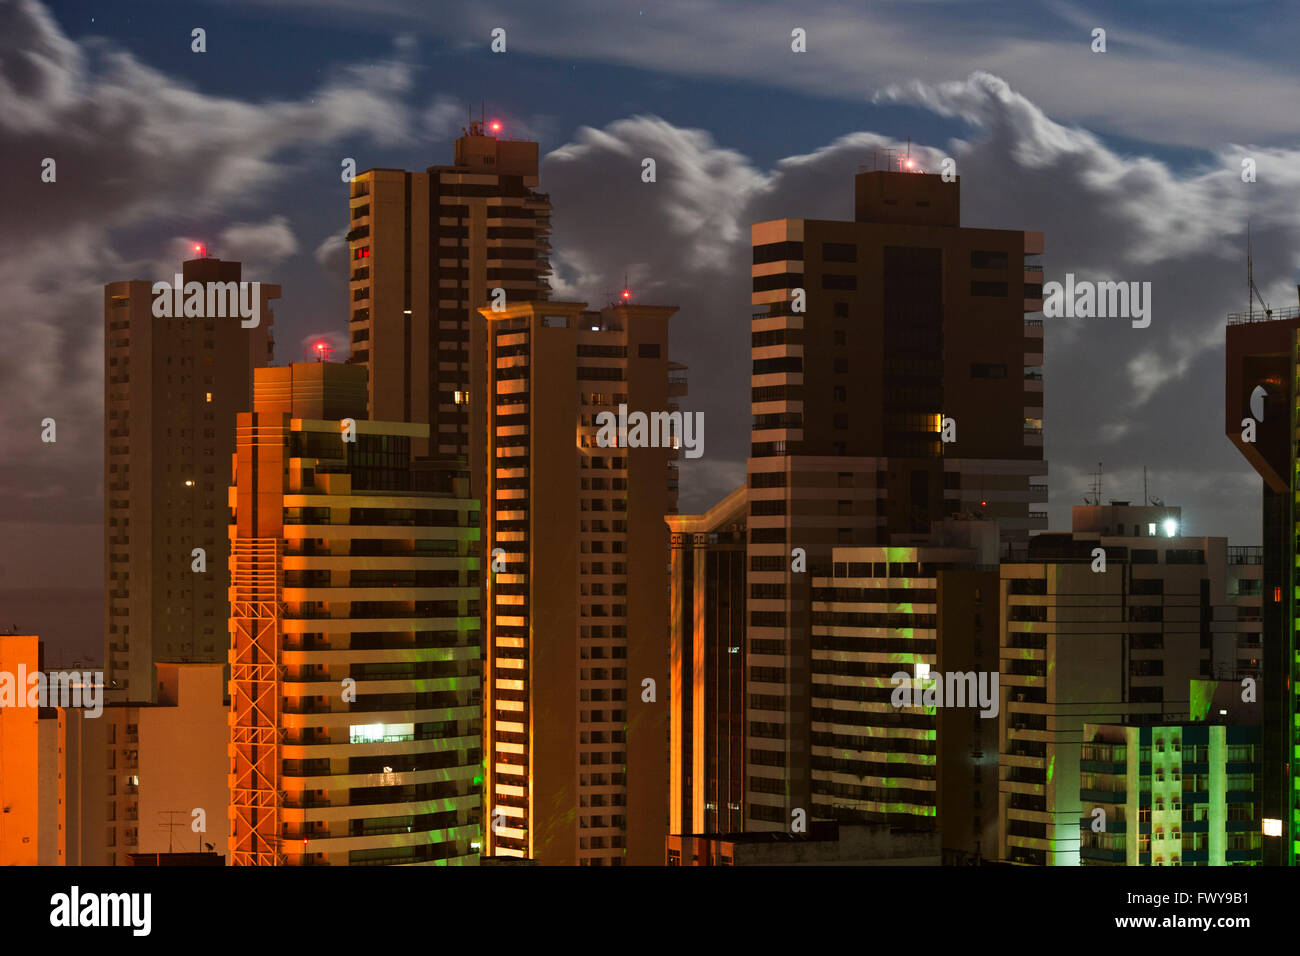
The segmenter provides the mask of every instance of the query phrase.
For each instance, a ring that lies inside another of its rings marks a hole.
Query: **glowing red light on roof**
[[[492,132],[500,132],[502,128],[502,125],[500,121],[492,121],[489,127]]]
[[[630,299],[630,295],[631,295],[630,291],[625,289],[622,293],[622,298],[626,300],[626,299]]]

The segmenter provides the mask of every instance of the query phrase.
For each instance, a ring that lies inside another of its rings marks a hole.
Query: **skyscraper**
[[[671,542],[671,680],[669,833],[677,835],[700,833],[738,833],[744,829],[745,678],[747,489],[742,485],[704,514],[670,516]]]
[[[231,502],[235,518],[231,527],[231,860],[234,865],[342,865],[461,864],[477,862],[481,776],[478,503],[466,496],[467,476],[436,461],[412,462],[411,444],[428,433],[428,425],[364,421],[365,370],[354,366],[310,363],[258,371],[254,412],[240,414]]]
[[[369,418],[429,424],[430,438],[416,440],[411,449],[416,456],[458,455],[470,462],[472,494],[480,497],[481,441],[488,420],[482,403],[486,328],[476,310],[490,302],[494,289],[502,289],[507,303],[548,298],[550,199],[538,191],[538,143],[503,139],[483,123],[471,123],[468,132],[455,142],[453,165],[431,166],[424,173],[374,168],[357,176],[350,187],[351,362],[364,365],[369,371]]]
[[[223,533],[236,415],[251,407],[253,369],[266,365],[272,354],[270,300],[280,297],[279,285],[259,284],[258,325],[247,328],[230,300],[231,285],[251,303],[252,284],[240,287],[241,263],[201,257],[182,263],[181,288],[157,293],[149,280],[113,282],[104,289],[105,351],[105,568],[107,597],[105,611],[105,682],[109,698],[148,701],[154,698],[153,664],[159,660],[220,661],[225,660],[227,605],[225,571],[229,545]],[[154,305],[161,295],[177,300],[158,302],[166,316],[155,315]],[[195,570],[201,547],[203,571]]]
[[[1045,527],[1046,514],[1030,510],[1033,501],[1047,501],[1042,454],[1042,326],[1024,314],[1041,309],[1041,268],[1026,259],[1043,251],[1042,233],[966,228],[959,223],[959,183],[922,173],[868,172],[856,176],[854,221],[783,219],[753,225],[752,442],[749,469],[747,724],[762,723],[770,733],[748,741],[746,828],[787,829],[795,810],[812,808],[812,733],[810,665],[810,588],[813,575],[829,576],[832,547],[888,546],[894,532],[928,532],[933,522],[959,512],[998,520],[1003,544],[1024,543],[1031,529]]]
[[[1260,673],[1262,798],[1264,822],[1263,859],[1264,865],[1295,865],[1300,832],[1300,801],[1297,797],[1296,747],[1300,744],[1299,667],[1296,655],[1296,565],[1300,547],[1296,517],[1298,451],[1296,429],[1300,392],[1297,388],[1297,349],[1300,345],[1300,308],[1230,314],[1226,335],[1225,434],[1262,478],[1263,590]]]
[[[602,426],[609,418],[656,413],[679,416],[670,400],[686,390],[679,368],[668,360],[668,320],[676,308],[619,304],[594,313],[578,302],[534,302],[481,311],[489,325],[486,365],[489,423],[484,562],[490,570],[486,624],[485,740],[489,742],[486,814],[495,822],[485,837],[491,855],[531,858],[542,864],[662,865],[668,816],[668,529],[664,517],[676,511],[676,441],[669,435]]]

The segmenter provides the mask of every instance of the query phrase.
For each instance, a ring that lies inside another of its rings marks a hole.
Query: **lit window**
[[[211,391],[205,394],[205,399],[206,403],[211,403],[213,399]]]

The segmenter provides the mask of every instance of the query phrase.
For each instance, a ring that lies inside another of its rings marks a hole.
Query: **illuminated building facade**
[[[246,329],[238,316],[155,318],[152,281],[136,280],[112,283],[104,287],[105,357],[105,682],[112,700],[151,701],[156,695],[152,667],[157,660],[224,661],[228,543],[223,532],[235,416],[251,407],[253,370],[268,363],[273,353],[271,300],[280,297],[279,285],[260,284],[260,324]],[[241,263],[198,257],[181,265],[184,283],[239,283]],[[204,549],[205,572],[193,571],[194,548]]]
[[[481,719],[477,501],[468,498],[464,469],[433,460],[412,461],[411,446],[428,425],[365,421],[365,368],[317,363],[258,371],[254,412],[240,414],[231,498],[231,822],[230,851],[233,865],[451,865],[477,862],[480,841]],[[350,423],[356,441],[344,441]]]
[[[783,219],[752,225],[752,443],[749,463],[747,725],[764,725],[767,735],[747,741],[746,829],[788,829],[794,810],[813,806],[811,579],[830,576],[832,548],[886,546],[894,533],[927,533],[933,522],[961,512],[997,520],[1004,545],[1022,543],[1047,520],[1032,504],[1047,501],[1042,452],[1042,323],[1025,315],[1042,309],[1041,266],[1029,260],[1043,251],[1042,233],[965,228],[959,222],[959,185],[925,173],[867,172],[855,177],[854,221]],[[801,549],[807,571],[793,571],[794,549]]]
[[[56,708],[25,707],[27,687],[17,687],[16,677],[9,677],[14,683],[13,693],[22,695],[22,702],[0,708],[0,866],[57,865],[61,860],[62,836],[59,825],[62,782]],[[0,634],[0,671],[8,675],[29,674],[43,671],[43,643],[37,635]]]
[[[1300,667],[1296,653],[1297,561],[1300,557],[1297,520],[1297,476],[1300,465],[1297,444],[1297,356],[1300,308],[1231,314],[1226,334],[1225,431],[1228,438],[1262,478],[1262,578],[1260,668],[1262,798],[1264,822],[1263,864],[1294,866],[1300,842],[1300,798],[1296,751],[1300,743]]]
[[[472,494],[481,498],[481,441],[488,422],[482,397],[486,327],[475,310],[488,304],[497,288],[509,303],[548,298],[550,199],[538,191],[538,143],[501,139],[500,123],[472,123],[467,133],[455,141],[453,165],[431,166],[424,173],[374,168],[358,175],[351,184],[349,234],[352,362],[364,365],[369,371],[369,418],[429,424],[430,436],[413,441],[414,455],[461,456],[469,463]]]
[[[480,311],[488,321],[487,384],[489,398],[484,563],[491,563],[486,614],[485,740],[489,741],[486,813],[498,822],[485,834],[490,854],[564,865],[662,865],[668,824],[669,642],[669,530],[664,518],[676,511],[675,443],[634,444],[633,431],[602,447],[600,416],[625,406],[632,412],[678,414],[672,399],[685,393],[684,375],[667,357],[669,308],[618,303],[596,313],[578,302],[533,302]]]
[[[812,580],[812,818],[937,831],[945,861],[968,864],[993,853],[997,818],[997,712],[989,706],[986,718],[975,700],[962,707],[893,706],[894,674],[910,674],[909,686],[921,690],[927,674],[984,674],[987,689],[994,689],[989,675],[997,673],[998,529],[993,521],[937,521],[930,536],[897,535],[899,546],[833,549],[832,573]],[[907,537],[924,543],[901,544]]]
[[[1081,859],[1083,865],[1225,866],[1259,864],[1261,857],[1261,825],[1258,705],[1241,703],[1240,686],[1235,682],[1193,681],[1188,722],[1129,725],[1084,723],[1079,797],[1083,809]]]
[[[1191,681],[1233,671],[1238,659],[1238,628],[1243,624],[1237,599],[1229,594],[1231,575],[1226,538],[1180,536],[1181,515],[1177,508],[1118,505],[1127,521],[1107,525],[1102,506],[1075,507],[1073,534],[1042,534],[1031,540],[1028,550],[1001,564],[1001,605],[1000,664],[1003,701],[1000,718],[999,860],[1034,865],[1076,865],[1079,861],[1080,746],[1083,724],[1186,719]]]
[[[670,516],[671,542],[670,654],[671,678],[669,834],[738,833],[743,830],[745,727],[746,533],[747,489],[742,485],[703,515]]]

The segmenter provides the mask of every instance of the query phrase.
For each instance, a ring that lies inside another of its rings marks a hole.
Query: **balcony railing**
[[[1300,318],[1300,307],[1288,307],[1265,310],[1252,310],[1245,312],[1229,313],[1227,322],[1228,326],[1271,321],[1279,321]]]

